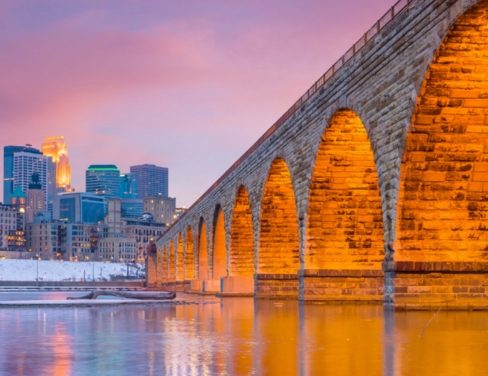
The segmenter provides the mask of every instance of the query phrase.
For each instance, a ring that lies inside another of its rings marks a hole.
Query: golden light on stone
[[[247,191],[245,187],[241,186],[238,190],[235,201],[232,221],[231,232],[229,276],[252,276],[254,273],[254,239],[251,208]]]
[[[191,227],[189,225],[187,232],[186,242],[185,263],[185,279],[189,281],[189,280],[193,280],[195,277],[194,254],[193,234],[192,231]]]
[[[183,241],[182,236],[183,235],[179,234],[177,246],[176,265],[176,280],[177,282],[184,281],[185,277],[184,276],[184,272],[183,245]]]
[[[264,194],[262,206],[260,236],[260,252],[258,260],[258,273],[289,274],[296,274],[299,268],[299,252],[298,221],[294,194],[291,177],[287,164],[283,159],[277,158],[273,162],[270,168],[267,181],[264,190]]]
[[[380,270],[383,259],[383,226],[381,200],[374,157],[365,127],[355,111],[343,109],[333,115],[322,137],[317,154],[310,187],[310,198],[308,211],[307,250],[305,257],[306,269],[371,269]]]

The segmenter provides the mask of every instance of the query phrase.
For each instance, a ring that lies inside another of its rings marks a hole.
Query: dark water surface
[[[383,311],[382,306],[322,305],[300,305],[294,301],[255,301],[250,298],[231,298],[225,299],[205,298],[219,303],[210,305],[180,306],[161,308],[144,307],[92,308],[0,309],[0,375],[293,375],[488,375],[488,314],[480,312],[440,312],[427,328],[422,339],[419,334],[435,313],[426,312],[391,313]],[[0,300],[53,298],[60,299],[80,293],[18,293],[0,294]],[[204,299],[186,296],[186,299]]]

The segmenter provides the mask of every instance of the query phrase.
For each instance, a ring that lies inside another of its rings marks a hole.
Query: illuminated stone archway
[[[213,279],[219,279],[222,277],[226,276],[227,272],[226,240],[225,233],[224,215],[221,206],[217,205],[214,216],[213,227],[213,242],[212,265],[212,273]]]
[[[452,27],[434,57],[422,86],[408,135],[402,164],[397,226],[397,239],[395,261],[488,261],[488,207],[485,203],[488,199],[488,124],[486,116],[488,112],[488,34],[488,1],[483,1],[461,16]]]
[[[198,279],[203,280],[208,279],[208,262],[207,239],[207,235],[206,226],[203,218],[200,219],[199,230],[198,253]]]
[[[176,280],[176,264],[175,249],[174,242],[172,239],[170,242],[169,252],[168,263],[168,282],[173,284]]]
[[[230,237],[229,276],[252,276],[254,273],[254,235],[251,208],[247,191],[244,186],[240,186],[237,193],[235,201],[232,219]]]
[[[183,240],[181,232],[178,236],[177,250],[176,261],[176,282],[183,282],[185,278],[184,277],[184,263],[183,244]]]
[[[417,98],[415,110],[407,137],[401,165],[394,260],[388,267],[388,272],[395,272],[395,285],[402,285],[402,291],[395,291],[395,305],[410,304],[412,295],[421,283],[423,291],[422,304],[436,304],[447,301],[454,306],[467,306],[480,303],[472,287],[480,284],[486,277],[488,254],[488,124],[488,1],[481,1],[460,17],[450,29],[433,58]],[[443,278],[442,292],[437,285],[441,274]],[[462,280],[457,273],[463,273]],[[394,284],[389,289],[394,292]]]
[[[305,269],[366,269],[381,270],[384,254],[384,238],[381,199],[375,162],[367,132],[359,116],[353,110],[343,109],[334,114],[322,136],[318,150],[310,186],[307,223],[307,245],[305,255]]]
[[[185,264],[185,280],[189,281],[195,279],[194,249],[192,228],[188,225],[186,241]]]
[[[353,110],[343,109],[336,112],[329,121],[320,141],[310,185],[308,209],[305,258],[305,270],[301,272],[303,291],[301,295],[304,300],[337,300],[339,290],[344,300],[382,300],[383,292],[383,274],[380,269],[384,258],[384,239],[381,198],[374,156],[366,130],[359,116]]]
[[[278,157],[273,162],[270,168],[264,190],[262,201],[260,225],[258,257],[257,296],[296,296],[298,292],[298,278],[297,273],[300,267],[299,256],[299,242],[298,219],[294,192],[290,173],[285,161]]]

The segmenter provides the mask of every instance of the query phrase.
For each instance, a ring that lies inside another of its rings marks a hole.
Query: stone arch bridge
[[[488,0],[400,0],[245,153],[157,242],[155,250],[148,257],[148,287],[226,296],[247,295],[272,298],[277,297],[313,301],[381,302],[394,309],[480,309],[488,306]]]

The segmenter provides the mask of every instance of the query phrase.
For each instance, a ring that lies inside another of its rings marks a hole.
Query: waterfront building
[[[5,205],[11,202],[12,194],[18,184],[15,184],[14,169],[14,154],[23,152],[32,156],[41,157],[42,153],[37,149],[33,148],[29,146],[5,146],[3,154],[3,201]],[[26,184],[22,189],[24,193],[27,189],[28,179],[30,179],[31,174],[25,176]]]
[[[31,183],[29,184],[29,188],[26,193],[25,222],[27,223],[31,223],[35,215],[38,211],[44,211],[46,207],[46,196],[39,181],[39,175],[36,173],[34,173],[31,178]]]
[[[150,196],[157,196],[168,197],[168,168],[158,166],[149,164],[144,164],[130,167],[130,172],[135,175],[135,179],[137,183],[137,190],[140,198],[144,198]]]
[[[16,233],[17,227],[17,222],[18,212],[14,206],[10,205],[0,204],[0,250],[7,250],[9,243],[9,236]]]
[[[120,179],[120,170],[114,165],[90,165],[86,171],[86,192],[95,194],[95,195],[107,197],[116,197],[119,191]]]
[[[164,223],[169,226],[176,220],[176,216],[175,212],[176,206],[176,198],[163,197],[159,196],[150,196],[144,198],[144,202],[143,209],[144,213],[150,213],[153,217],[155,222],[160,223]]]
[[[104,236],[103,225],[96,225],[76,223],[68,223],[61,221],[45,221],[36,216],[35,221],[26,225],[26,236],[27,240],[26,251],[31,252],[33,258],[49,260],[91,261],[99,261],[98,250],[98,241],[100,237]]]
[[[136,242],[134,238],[129,238],[121,236],[116,237],[112,237],[104,238],[99,241],[99,253],[100,261],[121,262],[135,262],[137,259],[137,246]]]
[[[145,259],[147,246],[152,242],[155,242],[160,236],[166,232],[168,228],[165,223],[158,223],[153,220],[152,216],[145,215],[145,219],[138,219],[122,218],[122,233],[129,238],[135,238],[136,241],[137,255],[136,259],[141,262]]]
[[[49,189],[49,193],[70,191],[71,177],[71,173],[68,155],[67,145],[63,136],[55,136],[51,137],[46,137],[41,147],[41,150],[44,155],[52,158],[52,162],[54,167],[50,172],[54,178],[50,179],[50,185],[54,185],[54,192]]]
[[[74,192],[72,193],[64,193],[57,195],[54,199],[53,208],[54,220],[59,220],[71,223],[100,224],[104,221],[105,214],[106,198],[89,193],[79,192]]]
[[[42,222],[38,223],[26,223],[26,251],[32,253],[32,258],[50,260],[48,259],[62,258],[65,251],[63,247],[64,242],[61,240],[64,240],[63,236],[65,233],[64,225],[62,223],[50,222]]]

